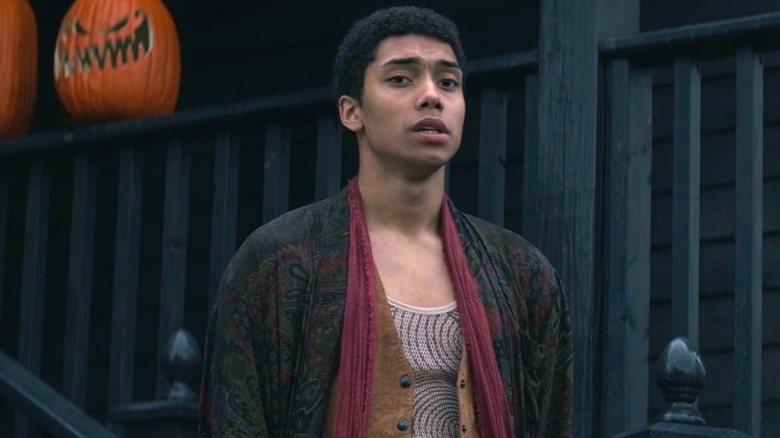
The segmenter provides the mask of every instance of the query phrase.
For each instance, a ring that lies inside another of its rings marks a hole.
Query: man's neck
[[[417,181],[411,181],[400,176],[391,177],[359,173],[358,184],[363,202],[364,212],[369,230],[373,232],[388,232],[399,233],[412,237],[428,233],[438,233],[440,226],[440,217],[441,207],[444,190],[444,167],[428,178]]]

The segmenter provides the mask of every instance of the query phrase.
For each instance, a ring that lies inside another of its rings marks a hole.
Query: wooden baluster
[[[264,169],[263,202],[262,222],[266,223],[288,211],[290,151],[290,143],[289,134],[281,128],[277,122],[267,125],[266,134]]]
[[[525,79],[525,124],[523,157],[524,161],[523,198],[523,206],[522,233],[525,238],[533,242],[539,230],[539,211],[535,200],[539,192],[537,185],[538,181],[539,151],[539,130],[538,109],[539,87],[537,74],[528,74]]]
[[[505,165],[506,157],[506,138],[507,104],[506,93],[498,91],[495,87],[488,87],[482,91],[481,101],[478,185],[478,214],[480,218],[500,226],[503,225],[504,219]]]
[[[23,266],[19,345],[19,362],[36,375],[40,373],[42,342],[43,317],[45,290],[50,180],[50,172],[39,159],[30,164],[25,236],[25,244]],[[41,430],[17,409],[16,418],[16,437],[25,437],[38,436]]]
[[[74,173],[68,285],[68,299],[66,321],[64,353],[63,392],[77,406],[83,409],[85,405],[89,357],[90,315],[92,292],[93,259],[96,206],[96,171],[94,162],[85,155],[78,155],[74,162]]]
[[[621,432],[638,428],[647,423],[648,385],[648,368],[646,359],[649,349],[647,333],[649,329],[651,231],[652,95],[652,77],[650,72],[635,69],[625,59],[609,62],[607,69],[607,130],[606,134],[607,174],[607,238],[606,319],[605,362],[610,368],[604,376],[605,396],[603,400],[604,436],[614,436]]]
[[[132,397],[134,371],[135,331],[136,323],[139,268],[139,254],[141,222],[143,163],[142,159],[132,147],[126,146],[120,152],[120,169],[118,193],[118,211],[117,218],[112,321],[112,339],[110,352],[108,409],[130,402]]]
[[[189,201],[191,162],[191,153],[188,148],[184,147],[180,139],[171,139],[167,146],[167,160],[165,190],[163,235],[162,240],[162,261],[158,337],[158,365],[163,360],[164,348],[174,332],[183,326],[184,316],[188,235]],[[161,368],[158,367],[157,380],[157,397],[161,396],[167,391],[168,383]]]
[[[342,127],[340,121],[333,116],[325,115],[318,118],[318,125],[315,197],[315,200],[321,200],[338,193],[340,189],[341,179],[342,135]]]
[[[209,285],[209,301],[208,310],[209,314],[213,305],[223,273],[236,249],[237,206],[238,202],[239,146],[238,142],[231,140],[229,131],[218,133],[215,149],[214,176],[214,186],[211,237]]]
[[[8,181],[4,175],[0,174],[0,324],[2,324],[2,311],[3,301],[4,277],[5,255],[6,249],[6,231],[8,220],[8,214],[9,192]]]
[[[700,173],[700,109],[701,77],[698,63],[690,58],[682,57],[675,61],[674,95],[673,182],[673,232],[672,259],[673,267],[672,290],[672,310],[673,326],[672,335],[686,337],[694,347],[698,347],[699,299]]]
[[[749,48],[739,50],[737,55],[736,176],[735,201],[736,220],[735,251],[735,314],[734,423],[736,428],[756,437],[761,436],[762,328],[762,283],[763,147],[763,63],[760,54]]]

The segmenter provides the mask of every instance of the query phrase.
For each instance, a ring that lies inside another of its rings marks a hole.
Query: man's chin
[[[409,164],[404,168],[404,172],[409,179],[416,181],[422,181],[437,177],[440,173],[443,174],[448,160],[438,160],[434,161],[430,161],[420,162],[419,163]]]

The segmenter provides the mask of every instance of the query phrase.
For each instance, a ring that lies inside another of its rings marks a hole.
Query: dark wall
[[[777,11],[779,6],[776,0],[751,0],[747,1],[731,0],[643,0],[641,4],[641,31],[646,31],[698,23],[703,23]]]

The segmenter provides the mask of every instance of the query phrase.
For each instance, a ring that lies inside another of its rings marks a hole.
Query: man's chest
[[[410,305],[420,307],[439,307],[455,301],[454,293],[449,271],[445,262],[443,252],[423,246],[402,246],[390,247],[383,245],[378,245],[373,248],[374,263],[387,296]]]

